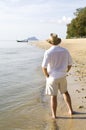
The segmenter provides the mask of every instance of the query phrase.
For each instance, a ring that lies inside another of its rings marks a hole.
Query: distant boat
[[[17,40],[17,42],[28,42],[28,40]]]

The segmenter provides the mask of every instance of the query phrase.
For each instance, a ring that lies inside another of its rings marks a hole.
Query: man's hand
[[[69,72],[70,68],[71,70],[72,65],[68,65],[68,69],[67,72]]]
[[[47,68],[43,68],[42,66],[42,70],[45,76],[48,77],[49,77],[49,75],[47,71]]]

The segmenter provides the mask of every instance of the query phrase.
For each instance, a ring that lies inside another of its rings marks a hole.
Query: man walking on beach
[[[67,49],[60,47],[59,44],[61,43],[61,39],[59,38],[58,38],[57,34],[51,33],[50,35],[50,39],[47,40],[47,42],[51,44],[51,47],[45,52],[42,64],[42,70],[44,74],[46,77],[46,94],[51,96],[51,106],[52,118],[56,118],[57,102],[57,97],[58,89],[63,95],[63,96],[68,107],[69,113],[71,116],[73,113],[73,111],[71,103],[71,99],[67,89],[66,72],[68,72],[70,69],[72,65],[72,59]]]

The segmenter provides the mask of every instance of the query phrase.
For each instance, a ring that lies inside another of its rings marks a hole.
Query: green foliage
[[[74,37],[78,38],[82,37],[86,37],[86,6],[85,8],[81,8],[77,9],[75,13],[74,14],[76,17],[73,19],[72,19],[71,23],[67,25],[67,34],[66,38],[76,38]]]

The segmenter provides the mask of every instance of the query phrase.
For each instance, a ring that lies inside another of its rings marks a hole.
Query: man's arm
[[[72,65],[68,65],[67,73],[68,71],[69,73],[70,68],[71,70]]]
[[[42,67],[42,70],[45,76],[48,77],[49,77],[49,75],[47,71],[47,68]]]

